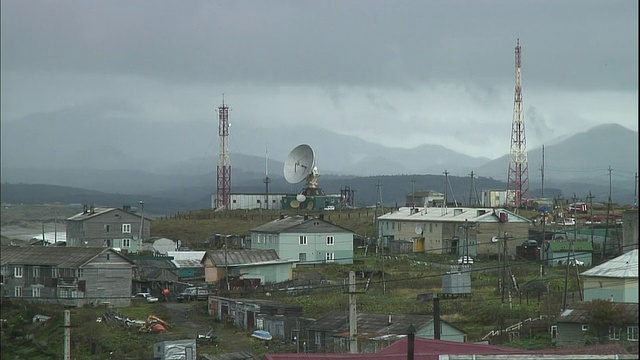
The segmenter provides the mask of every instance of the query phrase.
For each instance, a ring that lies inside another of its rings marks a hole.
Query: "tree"
[[[609,328],[613,326],[619,327],[624,324],[628,314],[626,314],[625,308],[621,304],[599,299],[595,299],[588,303],[587,304],[587,313],[589,329],[588,331],[588,335],[593,336],[601,343],[607,341],[609,336]]]

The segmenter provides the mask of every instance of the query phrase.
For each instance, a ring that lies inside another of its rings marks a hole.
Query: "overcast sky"
[[[529,149],[540,146],[554,138],[578,132],[602,123],[618,123],[637,132],[638,116],[638,1],[630,0],[528,0],[478,0],[218,1],[137,1],[133,0],[51,1],[1,0],[1,121],[18,121],[24,116],[78,107],[89,116],[107,113],[147,122],[217,121],[216,109],[223,96],[232,109],[230,121],[272,128],[278,125],[318,126],[389,146],[409,148],[424,144],[441,144],[465,154],[495,158],[509,152],[514,93],[514,49],[518,38],[522,47],[522,74],[525,127]]]

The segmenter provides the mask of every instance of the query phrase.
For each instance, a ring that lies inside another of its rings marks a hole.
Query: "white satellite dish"
[[[306,179],[312,172],[315,166],[315,155],[310,145],[302,144],[292,150],[285,161],[284,168],[284,176],[287,182],[292,184],[296,184]]]
[[[418,235],[422,235],[423,231],[422,227],[418,225],[418,226],[415,227],[415,233]]]
[[[498,242],[499,240],[497,236],[493,236],[491,239],[492,242]]]
[[[296,196],[296,200],[300,202],[304,202],[306,200],[306,196],[303,194],[299,194]]]

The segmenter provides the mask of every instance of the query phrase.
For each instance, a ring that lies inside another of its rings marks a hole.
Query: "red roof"
[[[537,355],[550,354],[561,355],[592,354],[627,354],[624,348],[618,344],[594,346],[588,347],[530,350],[518,349],[493,345],[466,343],[420,338],[415,338],[414,347],[414,360],[439,360],[439,355],[506,355],[510,354],[517,355]],[[262,360],[314,359],[361,360],[365,359],[384,360],[407,360],[407,338],[403,338],[387,347],[376,353],[362,353],[358,354],[342,353],[317,353],[269,354],[265,355]]]
[[[426,360],[438,360],[440,355],[489,355],[512,354],[540,354],[540,351],[533,351],[490,345],[457,342],[420,338],[415,338],[414,347],[414,355],[415,359]],[[341,353],[321,354],[316,353],[300,354],[266,354],[262,360],[308,359],[339,359],[346,360],[357,359],[396,360],[407,360],[407,345],[408,339],[404,338],[396,342],[376,353],[346,354]]]

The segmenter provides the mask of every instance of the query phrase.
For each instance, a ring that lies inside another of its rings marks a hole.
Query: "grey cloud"
[[[514,39],[521,37],[523,49],[524,82],[570,88],[637,89],[637,23],[638,3],[633,1],[519,1],[497,0],[473,1],[359,1],[337,2],[300,1],[254,1],[230,2],[191,1],[187,3],[168,1],[29,1],[3,0],[2,5],[2,70],[31,69],[108,74],[139,75],[173,83],[218,82],[275,84],[336,84],[370,86],[409,86],[423,82],[444,81],[486,82],[487,78],[512,79]]]

